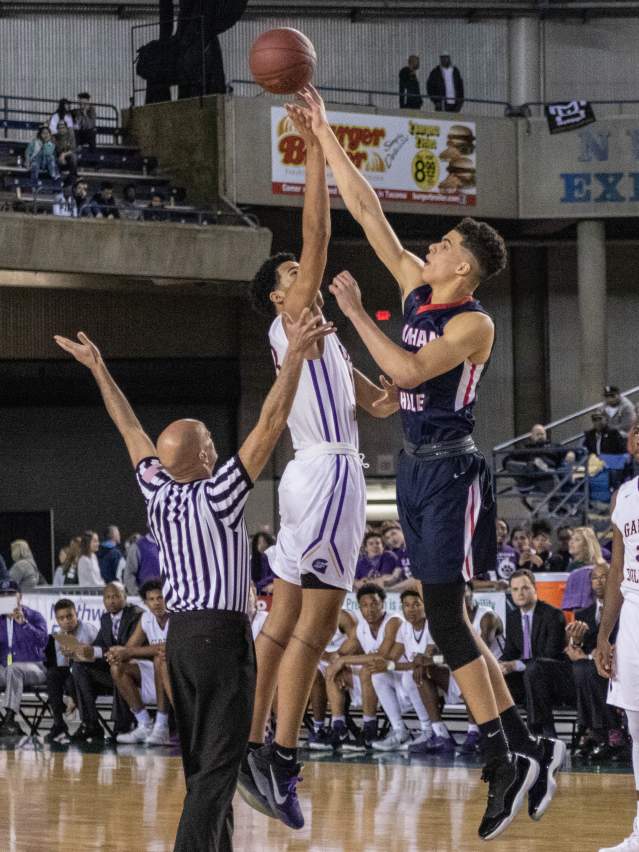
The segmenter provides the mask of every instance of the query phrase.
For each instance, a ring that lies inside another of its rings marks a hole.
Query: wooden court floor
[[[635,808],[631,774],[562,773],[559,794],[544,820],[535,824],[522,812],[503,837],[485,845],[477,838],[476,829],[483,810],[485,789],[476,768],[436,766],[385,760],[367,763],[307,762],[300,791],[308,825],[297,833],[251,810],[236,797],[236,852],[473,852],[482,848],[496,852],[589,852],[620,841],[629,831]],[[132,747],[128,752],[84,753],[80,751],[16,750],[0,751],[0,851],[14,852],[170,852],[184,792],[180,759]]]

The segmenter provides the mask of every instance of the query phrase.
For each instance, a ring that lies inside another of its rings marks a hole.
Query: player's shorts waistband
[[[474,453],[478,451],[472,436],[468,435],[463,438],[451,441],[428,444],[414,444],[404,439],[404,448],[405,452],[423,461],[434,461]]]
[[[295,452],[295,460],[308,460],[323,455],[347,455],[360,458],[360,453],[358,449],[350,444],[337,442],[322,442],[310,447]]]

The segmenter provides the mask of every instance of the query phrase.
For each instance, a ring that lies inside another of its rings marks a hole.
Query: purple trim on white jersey
[[[302,559],[322,540],[332,505],[333,499],[335,495],[339,480],[340,466],[340,456],[335,456],[336,462],[336,471],[335,482],[328,502],[324,514],[318,535],[314,541],[306,548],[302,554]]]
[[[336,434],[337,443],[341,441],[340,431],[335,403],[332,389],[326,365],[323,356],[320,360],[320,363],[327,388]]]
[[[322,424],[326,441],[330,442],[329,430],[323,403],[321,396],[319,385],[314,364],[312,360],[308,360],[307,362],[318,403]]]
[[[330,543],[336,558],[337,563],[342,574],[344,574],[345,570],[335,541],[335,537],[337,529],[341,516],[344,503],[347,482],[349,473],[349,466],[348,461],[345,457],[344,471],[344,475],[340,497],[337,512],[335,517],[330,539]]]

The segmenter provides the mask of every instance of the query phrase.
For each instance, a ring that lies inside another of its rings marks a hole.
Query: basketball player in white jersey
[[[631,834],[617,846],[602,848],[601,852],[639,852],[639,476],[621,485],[613,498],[611,515],[613,534],[612,559],[605,592],[604,605],[599,628],[597,648],[593,654],[599,675],[610,679],[608,703],[625,710],[628,721],[628,729],[632,739],[632,759],[637,799],[637,811]],[[639,462],[639,422],[633,426],[630,436],[632,455]],[[609,640],[618,621],[618,631],[614,647]]]
[[[281,524],[271,568],[275,574],[273,603],[269,618],[256,643],[257,665],[257,688],[248,754],[240,772],[239,789],[245,799],[259,810],[270,813],[292,828],[302,828],[304,821],[295,790],[300,768],[297,759],[298,734],[320,656],[334,633],[346,591],[352,588],[357,557],[364,531],[366,494],[358,443],[356,403],[375,416],[387,416],[399,409],[394,388],[375,386],[353,368],[347,353],[335,335],[309,349],[288,424],[296,454],[286,469],[279,488]],[[324,274],[330,231],[330,210],[324,158],[317,140],[301,125],[296,128],[306,143],[306,190],[303,217],[303,248],[299,263],[291,254],[277,254],[264,263],[253,283],[252,294],[255,307],[274,317],[268,336],[277,371],[289,345],[281,316],[285,312],[295,320],[307,307],[320,316],[323,304],[320,288]],[[265,726],[276,686],[278,693],[277,728],[273,745],[262,746]]]
[[[136,717],[137,725],[130,733],[117,735],[118,743],[143,743],[149,746],[168,745],[170,741],[168,725],[168,716],[171,693],[164,650],[166,645],[169,617],[162,590],[162,583],[159,579],[146,581],[140,589],[140,595],[147,608],[143,613],[126,646],[113,646],[107,653],[107,660],[111,666],[111,673],[115,684]],[[157,704],[156,720],[154,724],[146,708],[150,704]]]

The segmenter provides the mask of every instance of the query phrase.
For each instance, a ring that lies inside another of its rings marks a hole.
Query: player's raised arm
[[[295,284],[287,290],[283,305],[285,310],[295,321],[304,309],[313,305],[321,286],[326,265],[328,247],[331,231],[330,205],[325,171],[326,165],[325,156],[317,138],[313,132],[308,118],[289,106],[288,111],[289,115],[306,146],[306,182],[302,224],[303,245]]]
[[[328,122],[322,98],[313,86],[308,86],[300,94],[305,101],[313,130],[321,145],[341,195],[348,210],[362,227],[372,248],[397,281],[404,296],[423,283],[422,278],[424,263],[420,258],[404,249],[384,214],[379,200],[374,190],[352,162],[334,134]],[[293,107],[292,111],[303,112],[300,107]]]
[[[107,411],[123,438],[134,467],[145,457],[156,455],[156,449],[151,440],[142,427],[128,401],[112,377],[106,366],[98,348],[83,332],[78,332],[78,342],[58,335],[53,336],[58,345],[91,371],[101,393]]]
[[[346,271],[335,277],[329,288],[337,300],[341,310],[350,319],[375,362],[399,387],[409,389],[447,372],[468,359],[481,364],[488,359],[494,337],[493,322],[483,313],[465,313],[453,318],[446,326],[442,337],[431,341],[416,353],[406,351],[386,336],[364,310],[358,285],[354,278]]]
[[[397,386],[388,380],[384,375],[380,376],[380,386],[376,385],[357,369],[353,369],[356,401],[358,406],[362,408],[370,415],[377,418],[386,418],[399,411],[399,394]]]
[[[255,481],[259,476],[277,443],[286,424],[295,397],[304,361],[304,353],[318,341],[334,331],[332,324],[323,322],[321,317],[312,315],[310,309],[305,308],[295,322],[284,313],[283,318],[288,341],[288,349],[277,378],[264,402],[258,422],[241,447],[238,454],[243,465],[251,479]]]

